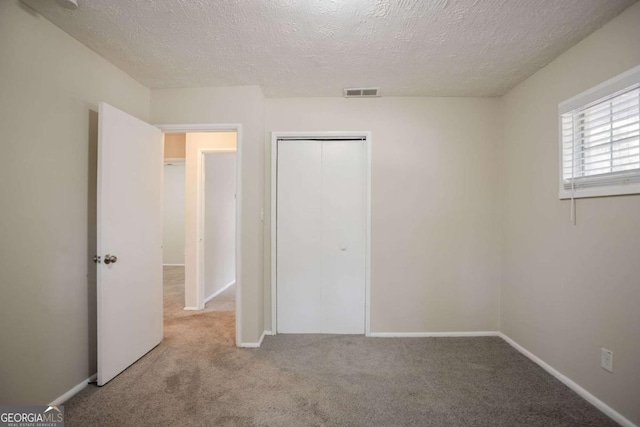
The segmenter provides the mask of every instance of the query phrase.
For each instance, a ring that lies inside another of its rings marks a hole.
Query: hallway
[[[167,326],[176,319],[204,313],[213,312],[218,313],[217,317],[221,320],[224,317],[231,316],[231,324],[228,331],[233,337],[233,333],[235,318],[235,284],[231,286],[222,293],[206,303],[204,311],[187,311],[183,310],[184,304],[184,267],[172,266],[165,266],[163,269],[163,289],[165,333],[165,340],[167,337]]]

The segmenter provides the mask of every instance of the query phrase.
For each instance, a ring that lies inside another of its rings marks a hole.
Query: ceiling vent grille
[[[362,98],[375,97],[379,97],[379,88],[344,88],[343,93],[345,98]]]

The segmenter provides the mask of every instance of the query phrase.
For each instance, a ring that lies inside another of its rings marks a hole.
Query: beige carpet
[[[89,386],[65,404],[66,426],[498,426],[615,426],[611,420],[499,338],[412,338],[392,339],[321,335],[280,335],[266,338],[260,349],[239,349],[234,347],[234,312],[222,309],[233,297],[233,291],[217,302],[213,301],[206,312],[186,312],[182,310],[182,272],[178,269],[168,269],[165,284],[165,339],[158,347],[103,387]]]

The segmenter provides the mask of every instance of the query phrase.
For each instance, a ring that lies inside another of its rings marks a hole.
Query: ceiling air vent
[[[357,98],[376,97],[381,96],[378,94],[379,88],[345,88],[343,91],[345,98]]]

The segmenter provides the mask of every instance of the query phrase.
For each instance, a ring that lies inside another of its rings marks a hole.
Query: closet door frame
[[[370,281],[371,229],[371,144],[372,140],[370,131],[323,131],[301,132],[272,132],[271,145],[271,215],[270,219],[271,241],[271,335],[277,334],[277,216],[277,173],[278,151],[278,140],[283,138],[292,139],[345,139],[362,138],[365,145],[366,158],[365,165],[366,169],[365,174],[365,290],[365,336],[370,336]]]

